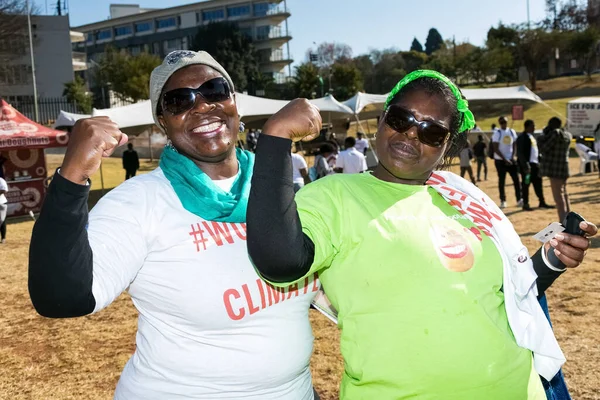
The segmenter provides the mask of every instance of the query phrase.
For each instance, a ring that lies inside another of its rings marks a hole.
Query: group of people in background
[[[338,144],[334,141],[330,141],[326,142],[320,146],[319,151],[314,160],[313,166],[309,169],[306,161],[301,154],[292,152],[293,176],[294,187],[296,192],[307,184],[329,175],[337,173],[351,174],[362,173],[368,170],[366,158],[367,151],[370,147],[369,142],[364,136],[363,132],[357,132],[357,139],[349,135],[344,141],[344,150],[340,151]]]
[[[562,127],[562,122],[558,117],[551,118],[540,136],[535,136],[535,122],[531,120],[524,121],[524,132],[519,134],[513,129],[508,127],[508,119],[503,116],[498,119],[499,127],[492,125],[492,135],[490,143],[486,143],[483,134],[478,134],[478,141],[471,147],[468,142],[460,153],[460,173],[463,178],[467,172],[472,183],[481,182],[481,173],[483,169],[483,179],[487,180],[488,175],[487,158],[493,159],[498,175],[498,187],[500,198],[500,208],[507,208],[506,183],[506,178],[509,174],[513,184],[517,206],[526,211],[533,211],[530,201],[529,189],[532,184],[539,202],[538,208],[557,208],[559,219],[563,220],[570,210],[570,205],[567,187],[567,181],[569,177],[569,152],[572,135]],[[542,177],[547,177],[550,181],[551,189],[556,206],[549,205],[544,198],[542,182]],[[476,178],[471,163],[474,158],[477,164]],[[477,125],[471,132],[481,132]]]

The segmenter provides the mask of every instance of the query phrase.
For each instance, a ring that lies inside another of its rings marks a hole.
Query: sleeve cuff
[[[86,185],[82,185],[74,183],[63,177],[60,173],[60,168],[58,168],[52,179],[51,185],[60,191],[65,192],[69,194],[78,196],[82,195],[86,195],[89,193],[91,185],[91,180],[88,179]]]
[[[561,273],[566,271],[566,268],[561,269],[557,268],[550,263],[547,257],[545,249],[542,246],[541,253],[542,259],[547,267],[551,270],[556,272],[560,272]]]

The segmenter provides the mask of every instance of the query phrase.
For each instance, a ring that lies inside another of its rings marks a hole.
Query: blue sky
[[[527,0],[335,0],[287,0],[292,15],[288,22],[293,39],[290,43],[290,49],[295,62],[304,62],[306,51],[315,42],[333,41],[346,43],[352,47],[354,55],[363,54],[374,48],[382,49],[393,47],[403,50],[408,50],[415,35],[424,45],[428,30],[435,26],[446,40],[455,36],[457,42],[468,41],[477,45],[482,45],[490,27],[501,21],[506,24],[525,22],[527,18]],[[109,4],[123,3],[128,4],[139,2],[142,7],[159,8],[193,3],[195,1],[163,0],[69,0],[70,18],[72,27],[105,19],[109,16]],[[545,0],[529,0],[532,20],[539,20],[545,16]],[[45,0],[34,0],[44,12],[46,4]],[[47,0],[48,7],[56,0]]]

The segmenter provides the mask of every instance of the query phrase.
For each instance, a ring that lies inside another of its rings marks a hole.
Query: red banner
[[[45,189],[44,182],[47,176],[45,164],[44,153],[42,149],[20,149],[2,153],[8,160],[4,163],[5,177],[9,189],[6,195],[8,202],[8,217],[27,215],[31,210],[35,213],[39,212],[45,195]]]
[[[523,120],[524,118],[524,106],[522,105],[513,105],[512,108],[512,120]]]

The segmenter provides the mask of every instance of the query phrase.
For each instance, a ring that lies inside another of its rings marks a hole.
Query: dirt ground
[[[7,244],[0,246],[0,399],[110,399],[122,368],[135,348],[136,312],[125,293],[106,310],[94,316],[67,320],[51,320],[37,316],[30,303],[27,290],[27,255],[33,221],[9,223]],[[568,360],[564,369],[573,398],[579,400],[600,399],[600,239],[594,239],[586,261],[578,270],[568,272],[549,290],[548,297],[556,333]],[[324,400],[336,400],[343,365],[339,352],[337,329],[328,319],[311,310],[315,344],[312,366],[314,384]],[[573,208],[594,223],[600,224],[600,181],[597,174],[571,177],[569,185]],[[556,219],[555,210],[541,210],[525,214],[516,208],[512,189],[508,187],[509,207],[506,211],[531,252],[539,246],[530,236]],[[490,164],[489,180],[481,183],[481,187],[498,201],[494,166]],[[122,179],[118,163],[108,164],[105,174],[110,184],[112,180]],[[574,174],[578,169],[578,160],[572,159],[571,169]],[[552,202],[550,190],[546,182],[545,193],[548,201]],[[61,160],[50,159],[50,164],[56,164]]]

